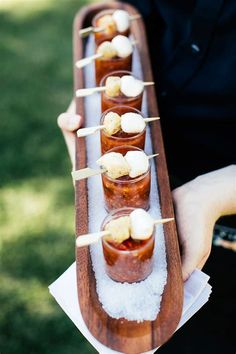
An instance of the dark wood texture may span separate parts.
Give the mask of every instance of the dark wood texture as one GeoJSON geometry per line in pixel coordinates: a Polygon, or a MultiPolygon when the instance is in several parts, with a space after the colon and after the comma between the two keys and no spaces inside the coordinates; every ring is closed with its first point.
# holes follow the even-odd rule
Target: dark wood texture
{"type": "MultiPolygon", "coordinates": [[[[139,323],[122,319],[116,320],[108,316],[102,308],[97,296],[95,280],[88,248],[76,249],[78,296],[82,315],[89,330],[101,343],[112,349],[129,354],[135,354],[153,349],[161,345],[168,340],[175,330],[181,317],[183,298],[183,288],[178,241],[175,222],[164,224],[164,232],[166,245],[168,269],[168,276],[162,300],[160,313],[155,321],[146,321],[139,323]]],[[[154,151],[160,154],[156,161],[156,167],[158,179],[160,202],[163,217],[173,217],[174,213],[163,144],[160,122],[156,121],[151,126],[151,131],[154,151]]],[[[131,14],[137,14],[137,10],[129,5],[117,2],[106,2],[85,7],[75,16],[73,37],[74,53],[74,63],[83,57],[85,40],[80,39],[78,33],[79,29],[89,26],[94,15],[99,11],[110,8],[121,8],[126,10],[131,14]]],[[[88,232],[88,214],[87,181],[76,182],[75,190],[76,222],[76,236],[80,235],[88,232]]],[[[151,66],[149,58],[144,24],[142,20],[132,22],[131,32],[138,41],[137,45],[141,59],[144,81],[153,81],[151,66]]],[[[76,165],[77,169],[86,167],[86,152],[85,139],[79,138],[76,144],[76,165]]],[[[154,87],[149,86],[147,90],[148,107],[149,116],[158,116],[158,110],[154,87]]],[[[74,76],[75,90],[84,87],[84,79],[82,70],[74,69],[74,76]]],[[[84,108],[83,99],[76,98],[76,111],[84,117],[84,108]]]]}

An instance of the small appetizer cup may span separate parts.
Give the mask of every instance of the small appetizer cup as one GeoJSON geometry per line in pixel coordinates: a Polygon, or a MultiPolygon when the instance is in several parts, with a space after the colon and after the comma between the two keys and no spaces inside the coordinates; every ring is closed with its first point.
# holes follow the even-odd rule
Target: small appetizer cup
{"type": "MultiPolygon", "coordinates": [[[[103,238],[102,241],[103,253],[105,261],[105,269],[107,274],[112,280],[123,283],[125,282],[130,283],[139,282],[147,278],[151,273],[153,269],[153,255],[155,240],[154,232],[147,240],[133,240],[131,237],[119,244],[110,240],[108,241],[103,238]]],[[[134,209],[132,208],[123,208],[114,211],[107,216],[102,223],[101,230],[104,230],[105,226],[113,219],[120,217],[129,215],[134,209]]]]}
{"type": "MultiPolygon", "coordinates": [[[[130,31],[129,29],[123,32],[116,31],[118,30],[116,29],[114,30],[110,27],[106,29],[106,30],[98,32],[94,32],[94,34],[95,42],[97,46],[103,42],[106,41],[111,41],[115,36],[120,34],[128,37],[130,33],[130,31]]],[[[117,9],[112,9],[108,10],[104,10],[99,12],[92,20],[92,26],[95,27],[99,27],[98,24],[99,19],[104,16],[107,15],[112,15],[115,11],[117,9]]]]}
{"type": "Polygon", "coordinates": [[[132,54],[130,54],[130,55],[124,58],[117,57],[109,59],[103,58],[97,58],[95,61],[95,65],[96,83],[97,87],[99,85],[103,77],[109,74],[114,71],[118,71],[122,70],[131,71],[132,67],[132,54]]]}
{"type": "MultiPolygon", "coordinates": [[[[143,90],[138,96],[134,97],[128,97],[122,94],[116,97],[112,97],[107,95],[105,91],[102,91],[101,96],[101,111],[104,112],[104,111],[117,105],[124,105],[132,107],[137,109],[141,111],[143,92],[143,90]]],[[[105,86],[106,80],[109,76],[117,76],[121,77],[125,75],[130,75],[135,76],[129,71],[121,70],[119,71],[115,71],[110,73],[103,77],[100,83],[100,86],[105,86]]]]}
{"type": "MultiPolygon", "coordinates": [[[[103,154],[109,150],[115,147],[123,145],[128,145],[135,146],[143,150],[144,150],[146,133],[146,126],[143,131],[139,133],[126,133],[121,130],[113,135],[108,135],[104,129],[100,130],[101,152],[103,154]]],[[[118,105],[105,111],[101,117],[100,125],[103,125],[104,119],[106,115],[110,112],[114,112],[120,115],[130,112],[140,114],[144,118],[142,113],[138,110],[134,108],[128,106],[124,106],[118,105]]]]}
{"type": "MultiPolygon", "coordinates": [[[[150,203],[151,172],[150,163],[149,166],[148,171],[141,175],[134,178],[128,176],[124,176],[117,179],[113,179],[105,173],[101,175],[104,193],[104,197],[105,207],[107,211],[111,211],[117,209],[125,207],[141,208],[147,210],[149,209],[150,203]]],[[[118,146],[106,152],[116,152],[120,153],[124,155],[129,151],[143,151],[137,147],[131,146],[118,146]]]]}

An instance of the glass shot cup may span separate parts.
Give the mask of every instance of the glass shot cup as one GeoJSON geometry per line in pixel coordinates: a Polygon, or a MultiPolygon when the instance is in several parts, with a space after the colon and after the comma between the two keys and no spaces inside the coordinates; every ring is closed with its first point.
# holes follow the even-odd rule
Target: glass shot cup
{"type": "MultiPolygon", "coordinates": [[[[135,146],[143,150],[144,150],[146,133],[146,126],[143,131],[139,133],[126,133],[122,131],[122,130],[113,135],[108,135],[104,129],[100,130],[101,152],[103,154],[109,150],[115,147],[123,145],[128,145],[135,146]]],[[[105,116],[110,112],[114,112],[120,115],[130,112],[140,114],[144,118],[143,114],[138,110],[134,108],[127,106],[118,105],[105,111],[101,116],[100,125],[103,125],[105,116]]]]}
{"type": "MultiPolygon", "coordinates": [[[[107,211],[111,211],[117,209],[125,207],[141,208],[147,210],[149,209],[150,203],[151,174],[150,163],[149,165],[148,171],[141,175],[134,178],[127,176],[129,175],[114,179],[108,176],[106,172],[101,175],[104,194],[105,207],[107,211]]],[[[120,153],[124,155],[129,151],[143,151],[137,147],[131,146],[120,146],[112,149],[107,152],[116,152],[120,153]]]]}
{"type": "Polygon", "coordinates": [[[122,70],[131,71],[132,67],[132,52],[130,55],[124,58],[121,58],[117,57],[108,59],[104,58],[99,58],[95,59],[95,67],[96,85],[98,86],[100,83],[103,77],[112,72],[122,70]]]}
{"type": "MultiPolygon", "coordinates": [[[[143,90],[138,96],[134,97],[128,97],[122,94],[116,97],[112,97],[107,95],[105,91],[101,91],[101,111],[104,112],[104,111],[117,105],[124,105],[132,107],[137,109],[141,111],[143,92],[143,90]]],[[[115,71],[110,73],[103,77],[100,83],[100,87],[105,86],[106,80],[109,76],[117,76],[121,77],[125,75],[130,75],[135,76],[129,71],[121,70],[119,71],[115,71]]]]}
{"type": "MultiPolygon", "coordinates": [[[[95,32],[94,33],[95,42],[97,46],[103,42],[106,41],[110,41],[116,36],[120,34],[128,37],[130,33],[130,29],[125,30],[127,31],[120,32],[115,29],[108,27],[107,29],[103,31],[95,32]]],[[[92,20],[92,26],[95,27],[99,27],[98,25],[99,19],[103,16],[108,15],[112,15],[115,11],[117,9],[107,9],[109,10],[104,10],[97,13],[92,20]]]]}
{"type": "MultiPolygon", "coordinates": [[[[103,237],[102,242],[103,253],[105,261],[105,270],[108,276],[113,280],[119,282],[125,282],[130,283],[139,282],[147,278],[151,273],[153,269],[153,256],[155,240],[154,232],[147,240],[133,240],[131,237],[120,244],[104,239],[103,237]]],[[[102,232],[107,224],[112,220],[120,217],[129,215],[134,209],[132,208],[124,208],[113,211],[105,218],[101,226],[102,232]]]]}

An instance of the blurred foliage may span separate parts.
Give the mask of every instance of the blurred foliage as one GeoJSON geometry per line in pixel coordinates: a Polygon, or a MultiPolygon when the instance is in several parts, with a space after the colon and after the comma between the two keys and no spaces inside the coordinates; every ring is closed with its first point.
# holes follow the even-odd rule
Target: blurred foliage
{"type": "Polygon", "coordinates": [[[91,354],[96,352],[80,333],[48,292],[48,285],[56,279],[74,260],[74,194],[70,174],[71,168],[64,142],[55,120],[59,113],[64,111],[71,100],[73,87],[72,68],[72,24],[75,13],[89,1],[75,0],[0,0],[0,90],[1,94],[0,105],[1,118],[0,123],[0,223],[1,246],[0,335],[0,353],[5,354],[29,354],[33,353],[48,354],[91,354]]]}

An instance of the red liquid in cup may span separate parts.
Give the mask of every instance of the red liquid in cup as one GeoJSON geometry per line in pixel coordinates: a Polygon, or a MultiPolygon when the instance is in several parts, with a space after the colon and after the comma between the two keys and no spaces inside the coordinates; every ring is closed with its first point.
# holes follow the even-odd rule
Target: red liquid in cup
{"type": "MultiPolygon", "coordinates": [[[[154,234],[152,234],[149,239],[137,241],[132,239],[131,237],[120,244],[110,241],[102,240],[103,254],[104,254],[106,271],[107,275],[112,279],[119,282],[126,282],[130,283],[142,281],[153,271],[153,254],[155,239],[154,234]]],[[[130,214],[133,209],[131,208],[125,208],[116,211],[108,216],[104,221],[101,229],[104,230],[105,225],[112,219],[130,214]]]]}
{"type": "MultiPolygon", "coordinates": [[[[149,166],[148,171],[142,175],[132,178],[128,176],[123,176],[117,179],[111,179],[105,172],[101,175],[104,194],[105,208],[109,211],[125,207],[140,208],[148,210],[150,205],[150,198],[151,176],[151,170],[149,166]]],[[[117,147],[107,152],[117,152],[121,153],[125,155],[127,151],[133,150],[136,151],[141,151],[139,148],[131,146],[120,146],[122,147],[117,147]]]]}
{"type": "MultiPolygon", "coordinates": [[[[139,95],[135,97],[128,97],[122,94],[116,97],[112,97],[107,95],[105,91],[101,91],[101,111],[103,112],[118,105],[125,105],[138,110],[141,111],[142,102],[143,92],[139,95]]],[[[131,72],[127,71],[115,71],[105,76],[101,81],[100,86],[105,86],[106,80],[108,76],[117,76],[121,77],[125,75],[131,75],[133,76],[131,72]]]]}
{"type": "MultiPolygon", "coordinates": [[[[105,31],[98,32],[94,32],[94,34],[95,42],[97,46],[103,42],[106,41],[110,41],[116,36],[120,34],[128,37],[130,33],[130,31],[129,29],[123,32],[118,32],[118,31],[108,27],[105,31]]],[[[100,18],[105,15],[111,15],[113,14],[115,10],[109,9],[111,10],[105,10],[101,11],[93,18],[92,22],[92,26],[94,27],[98,27],[99,23],[98,23],[100,18]]]]}

